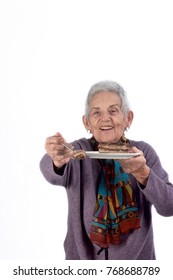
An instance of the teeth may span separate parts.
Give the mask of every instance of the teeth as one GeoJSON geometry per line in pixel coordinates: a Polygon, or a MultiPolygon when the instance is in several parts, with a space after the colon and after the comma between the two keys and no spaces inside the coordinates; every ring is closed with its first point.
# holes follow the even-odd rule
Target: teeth
{"type": "Polygon", "coordinates": [[[113,128],[114,127],[102,127],[99,129],[104,130],[109,130],[113,128]]]}

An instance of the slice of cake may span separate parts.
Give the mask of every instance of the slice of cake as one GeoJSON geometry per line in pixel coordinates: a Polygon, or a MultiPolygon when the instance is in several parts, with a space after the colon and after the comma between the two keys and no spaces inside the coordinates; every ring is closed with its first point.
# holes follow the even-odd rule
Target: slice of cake
{"type": "Polygon", "coordinates": [[[119,143],[111,142],[109,143],[100,143],[98,146],[98,151],[102,153],[104,152],[109,153],[125,153],[129,152],[130,145],[128,144],[130,143],[119,143]]]}

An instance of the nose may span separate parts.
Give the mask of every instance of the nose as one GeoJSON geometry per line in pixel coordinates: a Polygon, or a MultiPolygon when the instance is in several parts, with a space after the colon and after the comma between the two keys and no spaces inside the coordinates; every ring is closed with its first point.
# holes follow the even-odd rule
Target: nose
{"type": "Polygon", "coordinates": [[[110,121],[110,116],[109,112],[105,112],[107,111],[103,112],[102,112],[101,116],[101,120],[102,122],[106,122],[110,121]]]}

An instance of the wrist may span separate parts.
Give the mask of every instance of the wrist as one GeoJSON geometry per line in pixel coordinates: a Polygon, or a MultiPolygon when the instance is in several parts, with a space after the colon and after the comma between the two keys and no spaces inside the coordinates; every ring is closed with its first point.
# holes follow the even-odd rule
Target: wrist
{"type": "Polygon", "coordinates": [[[145,166],[145,167],[132,173],[132,174],[141,185],[146,186],[150,172],[150,168],[147,166],[145,166]]]}
{"type": "Polygon", "coordinates": [[[63,175],[64,171],[66,165],[65,164],[60,167],[56,166],[54,162],[53,163],[53,168],[55,173],[59,175],[63,175]]]}

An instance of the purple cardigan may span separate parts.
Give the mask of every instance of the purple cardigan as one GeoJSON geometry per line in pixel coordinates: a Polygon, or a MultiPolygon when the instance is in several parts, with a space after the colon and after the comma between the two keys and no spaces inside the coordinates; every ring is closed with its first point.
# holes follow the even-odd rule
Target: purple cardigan
{"type": "MultiPolygon", "coordinates": [[[[84,160],[72,160],[61,169],[59,173],[54,168],[51,158],[45,153],[40,163],[40,168],[46,180],[50,183],[54,185],[64,186],[66,188],[68,200],[68,229],[64,244],[65,251],[67,260],[104,260],[104,254],[97,255],[99,247],[91,243],[89,236],[91,223],[96,201],[97,190],[99,174],[101,170],[99,161],[96,159],[85,158],[84,160]]],[[[130,140],[130,144],[143,151],[147,161],[147,165],[151,168],[151,171],[148,180],[147,186],[143,189],[133,176],[129,174],[133,190],[136,196],[139,209],[139,213],[141,221],[141,228],[131,233],[125,241],[119,245],[110,245],[109,250],[109,260],[151,260],[155,259],[155,252],[153,240],[153,235],[151,211],[151,207],[153,204],[158,213],[163,216],[173,216],[173,186],[169,181],[168,175],[162,167],[158,156],[152,147],[148,144],[142,141],[139,142],[130,140]]],[[[75,149],[93,150],[91,145],[89,139],[83,138],[72,143],[75,149]]]]}

